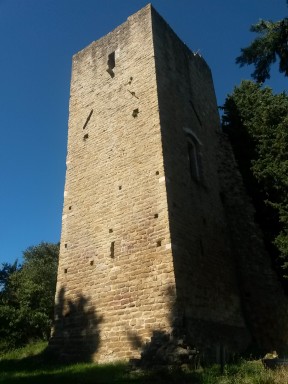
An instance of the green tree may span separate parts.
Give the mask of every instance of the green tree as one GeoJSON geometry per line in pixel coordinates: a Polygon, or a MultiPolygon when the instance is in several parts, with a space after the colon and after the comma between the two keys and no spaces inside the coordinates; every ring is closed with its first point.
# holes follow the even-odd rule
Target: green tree
{"type": "Polygon", "coordinates": [[[53,317],[57,269],[59,249],[59,244],[46,243],[42,243],[36,246],[30,247],[23,253],[23,265],[17,269],[6,264],[1,268],[2,275],[6,278],[5,285],[0,294],[0,338],[2,341],[2,348],[24,344],[30,340],[38,338],[47,339],[49,335],[53,317]]]}
{"type": "Polygon", "coordinates": [[[261,20],[256,24],[252,25],[250,30],[257,33],[260,36],[254,40],[248,47],[241,49],[241,55],[236,58],[236,63],[241,66],[254,64],[255,69],[251,76],[258,82],[265,82],[265,80],[270,78],[270,68],[272,64],[279,60],[279,71],[288,77],[288,17],[281,20],[276,22],[261,20]]]}
{"type": "Polygon", "coordinates": [[[5,263],[2,264],[2,268],[0,270],[0,296],[4,294],[8,288],[8,284],[9,278],[13,272],[14,273],[18,268],[18,261],[16,260],[13,264],[5,263]]]}
{"type": "Polygon", "coordinates": [[[269,249],[275,255],[275,249],[280,258],[282,268],[288,269],[288,97],[284,92],[275,96],[270,88],[261,88],[261,86],[250,81],[243,81],[240,86],[235,88],[233,94],[228,96],[224,104],[223,129],[230,137],[234,150],[246,187],[254,202],[256,208],[258,221],[262,227],[269,249]]]}

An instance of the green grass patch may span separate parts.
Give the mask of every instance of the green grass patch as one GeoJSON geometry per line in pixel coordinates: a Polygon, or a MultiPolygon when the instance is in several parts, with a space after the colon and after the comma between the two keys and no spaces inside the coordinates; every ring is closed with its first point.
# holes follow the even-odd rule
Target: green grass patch
{"type": "Polygon", "coordinates": [[[99,384],[104,383],[133,384],[146,384],[150,383],[165,384],[169,383],[182,384],[188,383],[195,384],[288,384],[288,371],[283,370],[271,371],[265,369],[260,361],[243,361],[236,365],[226,365],[223,375],[220,372],[220,367],[217,365],[196,371],[191,371],[183,369],[161,368],[161,369],[146,371],[134,371],[130,369],[129,365],[125,363],[111,364],[97,364],[89,363],[65,364],[58,362],[46,353],[47,342],[38,342],[2,355],[0,358],[0,383],[11,384],[79,384],[99,384]]]}

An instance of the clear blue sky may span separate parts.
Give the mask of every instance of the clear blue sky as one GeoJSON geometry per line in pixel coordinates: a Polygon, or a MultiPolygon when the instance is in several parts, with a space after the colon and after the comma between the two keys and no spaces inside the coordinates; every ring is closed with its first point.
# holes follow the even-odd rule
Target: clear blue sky
{"type": "MultiPolygon", "coordinates": [[[[129,16],[147,4],[147,0],[0,0],[0,125],[1,129],[0,150],[0,262],[12,262],[17,258],[21,260],[23,250],[42,241],[58,242],[60,238],[65,171],[69,92],[71,71],[71,58],[73,54],[104,35],[126,20],[129,16]]],[[[261,18],[275,21],[287,16],[286,0],[155,0],[152,4],[166,20],[182,40],[194,51],[198,50],[212,69],[218,104],[222,104],[225,98],[242,79],[249,78],[252,68],[241,69],[235,65],[235,57],[239,55],[241,47],[246,47],[254,36],[249,30],[250,25],[261,18]]],[[[279,75],[275,67],[272,79],[268,84],[277,92],[283,91],[287,84],[287,79],[279,75]]]]}

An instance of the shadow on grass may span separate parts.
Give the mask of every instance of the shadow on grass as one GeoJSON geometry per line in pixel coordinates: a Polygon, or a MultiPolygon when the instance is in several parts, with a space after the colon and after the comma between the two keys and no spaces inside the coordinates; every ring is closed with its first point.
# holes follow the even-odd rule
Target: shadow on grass
{"type": "Polygon", "coordinates": [[[88,363],[77,363],[79,364],[63,363],[59,362],[55,356],[45,350],[38,355],[24,358],[22,359],[4,359],[0,361],[0,383],[10,384],[14,383],[33,384],[47,384],[55,384],[59,383],[63,384],[98,383],[122,382],[122,377],[124,380],[128,368],[124,364],[112,365],[99,365],[88,363]]]}
{"type": "Polygon", "coordinates": [[[18,359],[6,359],[0,360],[0,383],[11,384],[19,383],[24,384],[61,384],[89,384],[112,383],[143,384],[154,383],[161,384],[168,383],[183,384],[187,383],[200,384],[203,382],[201,373],[193,372],[184,372],[175,369],[171,370],[164,368],[145,371],[135,370],[131,370],[131,367],[127,364],[122,363],[116,364],[99,365],[91,363],[66,364],[62,363],[46,349],[37,355],[18,359]]]}

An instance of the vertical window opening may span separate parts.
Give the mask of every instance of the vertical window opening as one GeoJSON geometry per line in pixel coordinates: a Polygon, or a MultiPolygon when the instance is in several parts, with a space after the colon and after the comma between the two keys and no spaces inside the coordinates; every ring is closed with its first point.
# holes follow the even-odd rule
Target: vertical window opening
{"type": "Polygon", "coordinates": [[[195,143],[189,141],[188,144],[188,148],[189,164],[191,177],[197,180],[199,180],[200,176],[199,169],[199,161],[198,157],[197,150],[195,143]]]}
{"type": "Polygon", "coordinates": [[[110,257],[113,258],[114,258],[115,254],[114,256],[115,250],[115,241],[113,241],[112,243],[111,241],[110,252],[110,257]]]}
{"type": "Polygon", "coordinates": [[[198,182],[202,180],[202,172],[201,151],[201,145],[199,141],[197,139],[195,135],[189,134],[187,138],[188,153],[188,157],[190,174],[192,179],[198,181],[198,182]]]}
{"type": "Polygon", "coordinates": [[[83,131],[85,129],[93,113],[93,109],[92,109],[89,114],[83,127],[83,131]]]}
{"type": "Polygon", "coordinates": [[[112,78],[116,75],[115,74],[113,70],[114,69],[116,64],[115,63],[115,51],[111,53],[108,56],[107,67],[108,65],[107,71],[110,75],[112,78]]]}

